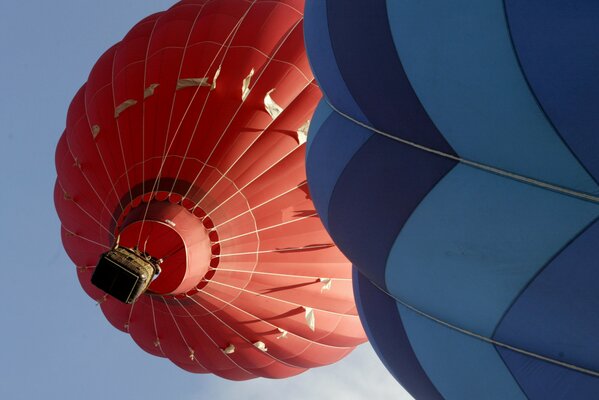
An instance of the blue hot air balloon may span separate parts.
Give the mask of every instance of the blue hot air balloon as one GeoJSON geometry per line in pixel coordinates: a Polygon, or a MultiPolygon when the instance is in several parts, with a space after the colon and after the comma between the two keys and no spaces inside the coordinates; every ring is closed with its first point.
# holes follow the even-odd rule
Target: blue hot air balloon
{"type": "Polygon", "coordinates": [[[313,199],[330,235],[355,266],[354,287],[362,320],[377,353],[395,378],[418,399],[599,399],[599,87],[599,2],[592,0],[570,2],[551,0],[328,1],[307,2],[305,34],[310,61],[325,96],[311,121],[307,158],[307,173],[313,199]]]}

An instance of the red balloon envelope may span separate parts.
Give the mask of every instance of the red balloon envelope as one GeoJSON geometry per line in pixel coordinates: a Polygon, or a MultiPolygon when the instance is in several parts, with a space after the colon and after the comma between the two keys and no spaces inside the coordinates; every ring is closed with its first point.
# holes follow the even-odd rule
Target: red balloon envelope
{"type": "Polygon", "coordinates": [[[86,292],[100,303],[105,316],[116,328],[129,333],[138,345],[151,354],[166,357],[187,371],[216,374],[229,379],[241,380],[257,377],[282,378],[341,359],[365,339],[353,301],[350,264],[332,243],[315,212],[305,180],[305,141],[311,115],[321,95],[310,70],[303,45],[303,1],[184,0],[165,12],[146,17],[97,61],[87,81],[73,100],[68,113],[66,129],[56,148],[57,178],[54,202],[62,223],[62,240],[86,292]],[[144,294],[132,304],[122,303],[93,286],[89,281],[101,256],[117,244],[160,260],[160,271],[144,294]]]}

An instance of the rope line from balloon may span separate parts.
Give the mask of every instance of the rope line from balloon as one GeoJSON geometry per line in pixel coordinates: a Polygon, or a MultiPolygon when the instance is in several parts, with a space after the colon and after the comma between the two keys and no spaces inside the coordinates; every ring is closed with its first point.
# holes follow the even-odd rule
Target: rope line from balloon
{"type": "Polygon", "coordinates": [[[223,253],[219,254],[219,257],[223,257],[245,255],[252,255],[274,253],[281,253],[299,251],[315,250],[324,248],[328,248],[334,246],[331,244],[320,244],[316,245],[308,245],[295,247],[275,249],[265,250],[261,250],[253,252],[228,253],[223,253]]]}
{"type": "MultiPolygon", "coordinates": [[[[84,112],[88,127],[89,127],[89,133],[94,139],[92,140],[96,149],[102,165],[114,192],[114,193],[118,193],[116,187],[108,170],[107,165],[94,134],[94,126],[91,121],[89,117],[88,106],[88,100],[86,95],[83,100],[84,106],[84,112]]],[[[110,85],[109,83],[96,91],[91,97],[90,102],[94,100],[97,94],[106,87],[110,85]]],[[[117,203],[123,212],[122,205],[117,196],[117,203]]],[[[109,210],[110,215],[112,215],[112,211],[109,210]]],[[[87,82],[86,84],[86,94],[87,92],[87,82]]]]}
{"type": "MultiPolygon", "coordinates": [[[[218,344],[202,326],[189,311],[179,300],[175,298],[180,307],[185,310],[185,311],[205,336],[217,349],[222,350],[218,344]]],[[[256,376],[257,375],[247,370],[232,359],[226,352],[222,351],[222,354],[235,366],[248,374],[252,376],[256,376]]]]}
{"type": "MultiPolygon", "coordinates": [[[[244,309],[239,308],[230,302],[227,302],[219,297],[207,292],[203,288],[200,292],[209,296],[223,303],[227,306],[234,308],[247,315],[276,329],[282,333],[281,330],[288,333],[290,335],[307,342],[311,345],[318,347],[333,349],[345,349],[350,350],[354,348],[353,346],[335,346],[319,342],[314,341],[310,339],[293,332],[285,330],[255,315],[244,309]]],[[[220,311],[224,309],[224,307],[217,310],[220,311]]]]}
{"type": "MultiPolygon", "coordinates": [[[[323,276],[318,276],[296,275],[286,274],[269,272],[255,271],[244,270],[224,268],[219,266],[218,268],[211,267],[210,270],[213,271],[219,271],[228,272],[243,273],[260,275],[269,276],[289,278],[306,279],[313,280],[313,282],[305,282],[308,283],[317,283],[319,279],[324,278],[323,276]]],[[[353,278],[330,278],[331,280],[336,281],[340,281],[351,282],[353,278]]]]}
{"type": "Polygon", "coordinates": [[[487,343],[510,350],[517,353],[569,369],[590,375],[595,377],[599,377],[599,371],[596,371],[558,360],[536,353],[516,347],[476,333],[442,320],[423,311],[390,293],[377,284],[377,283],[362,275],[374,286],[380,291],[403,306],[417,314],[443,326],[450,329],[487,343]]]}
{"type": "Polygon", "coordinates": [[[318,216],[317,212],[312,213],[312,214],[293,219],[276,224],[261,228],[238,235],[229,237],[222,239],[214,243],[221,243],[240,238],[248,235],[255,234],[282,226],[287,225],[309,219],[318,216]]]}
{"type": "MultiPolygon", "coordinates": [[[[166,144],[168,143],[168,134],[166,135],[165,142],[165,148],[163,152],[163,159],[153,186],[151,193],[155,191],[159,184],[162,172],[171,148],[173,145],[185,118],[190,109],[193,102],[200,90],[201,86],[198,86],[195,91],[180,121],[167,148],[166,144]]],[[[234,26],[224,42],[225,43],[229,42],[227,46],[221,47],[215,56],[206,72],[207,74],[219,56],[223,48],[226,48],[222,59],[224,60],[228,52],[228,48],[231,44],[242,23],[256,2],[256,0],[254,0],[234,26]]],[[[150,203],[148,200],[142,221],[142,228],[145,222],[150,203]]],[[[138,240],[138,247],[141,240],[141,236],[142,230],[141,228],[138,240]]],[[[172,101],[174,106],[176,95],[175,94],[172,101]]],[[[184,59],[182,56],[181,61],[182,66],[184,59]]],[[[190,144],[193,139],[193,134],[192,137],[189,141],[190,144]]],[[[191,29],[189,34],[191,37],[192,29],[191,29]]],[[[206,102],[210,95],[209,91],[206,102]]],[[[172,114],[172,106],[171,108],[171,116],[172,114]]]]}
{"type": "MultiPolygon", "coordinates": [[[[57,182],[61,190],[63,191],[65,200],[71,201],[72,202],[85,214],[98,225],[113,239],[114,239],[114,237],[113,233],[109,231],[106,227],[91,214],[86,210],[77,202],[72,198],[67,198],[68,193],[66,191],[62,185],[60,179],[57,179],[57,182]]],[[[114,216],[113,219],[114,221],[114,216]]]]}
{"type": "Polygon", "coordinates": [[[514,173],[484,164],[466,159],[447,153],[421,145],[417,143],[404,139],[395,136],[364,123],[339,110],[325,98],[326,103],[339,115],[360,126],[375,133],[406,145],[440,156],[453,160],[466,165],[470,166],[518,181],[581,199],[596,203],[599,203],[599,197],[542,181],[514,173]]]}
{"type": "Polygon", "coordinates": [[[247,210],[242,212],[231,218],[217,225],[215,225],[213,229],[217,229],[249,212],[251,212],[262,206],[263,206],[288,194],[302,187],[303,186],[307,186],[307,180],[298,185],[281,193],[247,210]]]}
{"type": "Polygon", "coordinates": [[[133,311],[137,302],[132,303],[129,310],[129,314],[128,316],[126,324],[125,322],[125,327],[124,327],[127,333],[130,333],[130,326],[131,320],[133,313],[133,311]]]}
{"type": "MultiPolygon", "coordinates": [[[[249,152],[252,147],[269,129],[275,122],[277,118],[273,118],[261,131],[236,159],[231,164],[219,179],[205,192],[203,196],[198,202],[199,203],[203,201],[208,195],[218,184],[237,164],[243,157],[243,156],[249,152]]],[[[306,85],[301,89],[291,103],[301,96],[301,95],[310,85],[314,81],[313,80],[308,80],[306,85]]],[[[289,153],[282,158],[274,163],[265,171],[258,176],[262,176],[265,172],[273,167],[290,153],[289,153]]],[[[230,123],[221,136],[221,138],[225,135],[228,130],[230,123]]],[[[278,118],[282,116],[288,108],[285,108],[281,113],[278,118]]],[[[256,177],[252,182],[256,180],[259,177],[256,177]]],[[[234,193],[230,198],[236,194],[238,193],[234,193]]],[[[292,152],[297,148],[295,148],[290,152],[292,152]]],[[[214,149],[215,151],[218,142],[214,149]]],[[[224,204],[228,199],[223,202],[224,204]]],[[[207,162],[210,158],[209,156],[207,162]]],[[[222,205],[222,203],[218,206],[222,205]]]]}
{"type": "MultiPolygon", "coordinates": [[[[65,131],[65,140],[68,149],[71,156],[75,162],[73,166],[76,166],[79,170],[84,179],[93,192],[101,203],[104,208],[108,213],[108,214],[115,223],[117,222],[113,214],[113,210],[109,209],[104,200],[100,195],[83,170],[81,165],[71,150],[68,138],[65,131]]],[[[57,179],[62,188],[62,184],[60,181],[60,175],[57,179]]],[[[80,119],[84,118],[82,115],[80,119]]]]}
{"type": "MultiPolygon", "coordinates": [[[[293,306],[296,308],[302,308],[307,307],[294,302],[267,295],[243,288],[221,282],[214,280],[206,280],[206,282],[210,282],[216,284],[253,295],[254,296],[276,301],[293,306]]],[[[314,307],[310,307],[316,311],[332,315],[335,315],[341,317],[356,318],[360,317],[356,314],[347,314],[339,312],[322,309],[314,307]]]]}
{"type": "Polygon", "coordinates": [[[154,341],[154,346],[159,348],[162,354],[166,357],[166,355],[162,347],[159,337],[156,319],[156,314],[154,304],[154,300],[153,296],[147,296],[150,300],[150,301],[152,312],[153,325],[156,338],[155,343],[154,341]]]}
{"type": "MultiPolygon", "coordinates": [[[[121,137],[120,118],[115,118],[116,129],[118,138],[119,145],[121,153],[123,164],[126,170],[125,171],[126,179],[128,188],[131,188],[131,184],[127,170],[126,166],[128,165],[126,160],[123,142],[121,137]]],[[[113,55],[111,69],[111,91],[113,102],[113,109],[117,110],[116,95],[115,84],[115,70],[116,60],[119,49],[119,47],[116,47],[113,55]]],[[[133,200],[132,195],[129,189],[128,193],[131,203],[133,200]]]]}
{"type": "MultiPolygon", "coordinates": [[[[254,89],[268,68],[273,59],[299,24],[304,20],[301,17],[289,30],[281,40],[281,41],[273,51],[272,56],[268,58],[266,63],[260,70],[252,84],[249,88],[250,93],[254,89]]],[[[216,150],[235,119],[239,112],[244,107],[245,100],[242,100],[238,107],[230,119],[227,125],[224,129],[216,143],[214,145],[206,160],[208,162],[216,150]]],[[[192,184],[196,182],[203,170],[202,168],[196,176],[192,184]]],[[[198,203],[202,201],[206,195],[206,193],[201,200],[198,203]]]]}
{"type": "Polygon", "coordinates": [[[190,299],[196,304],[206,311],[210,315],[235,334],[240,338],[250,345],[257,351],[265,355],[273,360],[273,363],[269,364],[271,365],[276,362],[278,362],[289,367],[297,369],[303,369],[305,368],[298,367],[279,359],[266,351],[262,351],[254,346],[255,341],[250,340],[232,327],[220,318],[214,313],[198,302],[192,297],[187,297],[190,299]]]}
{"type": "MultiPolygon", "coordinates": [[[[254,5],[254,0],[249,6],[241,17],[236,23],[225,39],[222,44],[218,44],[219,48],[217,52],[203,75],[206,76],[215,64],[220,55],[221,51],[225,48],[220,64],[224,61],[242,23],[254,5]]],[[[188,104],[179,122],[172,139],[167,153],[170,152],[170,148],[173,144],[178,133],[194,101],[202,86],[202,84],[195,89],[194,94],[188,104]]],[[[181,80],[182,76],[183,66],[188,48],[190,49],[194,46],[189,46],[189,42],[198,18],[199,18],[199,13],[191,28],[182,56],[177,78],[181,80]]],[[[204,112],[205,107],[211,94],[212,90],[210,90],[206,97],[190,139],[188,141],[184,156],[186,157],[193,141],[197,128],[197,126],[204,112]]],[[[166,130],[167,134],[165,140],[165,152],[168,139],[168,132],[170,132],[171,125],[177,94],[175,93],[171,105],[171,112],[170,110],[168,125],[166,130]]],[[[172,194],[178,178],[183,166],[181,162],[169,193],[172,194]]],[[[215,85],[215,77],[211,85],[215,85]]],[[[220,65],[218,70],[220,70],[220,65]]]]}
{"type": "MultiPolygon", "coordinates": [[[[256,78],[249,90],[251,92],[257,84],[260,79],[263,75],[265,71],[273,60],[275,56],[294,30],[303,20],[303,14],[298,10],[284,3],[280,3],[287,6],[299,14],[300,16],[299,20],[291,28],[282,39],[278,45],[273,51],[272,56],[264,55],[267,57],[267,61],[256,78]]],[[[229,121],[228,125],[224,129],[207,158],[205,162],[208,162],[217,148],[226,133],[239,112],[245,103],[245,99],[244,98],[229,121]]],[[[197,128],[210,94],[209,93],[199,114],[194,131],[187,147],[185,155],[189,149],[197,128]]],[[[191,189],[203,171],[203,167],[198,173],[184,197],[188,196],[191,189]]],[[[238,24],[240,25],[255,3],[255,0],[254,0],[238,24]]],[[[222,66],[227,53],[232,46],[233,38],[227,48],[220,65],[222,66]]],[[[199,204],[206,196],[208,192],[206,192],[202,198],[197,203],[199,204]]],[[[177,174],[177,178],[181,169],[181,167],[177,174]]]]}
{"type": "Polygon", "coordinates": [[[169,303],[164,303],[171,316],[175,326],[177,329],[184,344],[190,352],[190,360],[198,365],[207,372],[211,371],[198,360],[198,357],[195,357],[194,349],[190,346],[183,333],[177,321],[168,304],[169,303]]]}
{"type": "Polygon", "coordinates": [[[72,236],[77,237],[91,243],[101,247],[110,251],[111,247],[104,244],[80,235],[69,229],[63,225],[61,225],[63,229],[67,232],[67,236],[72,236]]]}
{"type": "MultiPolygon", "coordinates": [[[[249,89],[251,92],[256,86],[272,61],[287,40],[295,30],[297,26],[299,26],[303,20],[303,15],[288,31],[274,50],[273,49],[272,55],[261,69],[257,77],[252,83],[252,85],[249,89]]],[[[205,162],[208,163],[223,138],[232,124],[237,115],[244,105],[246,99],[242,99],[242,101],[224,129],[216,143],[214,145],[205,162]]],[[[184,197],[188,197],[189,192],[200,176],[203,171],[205,166],[203,166],[197,174],[184,197]]],[[[256,256],[252,270],[255,270],[258,264],[258,252],[254,252],[256,256]]],[[[206,193],[196,204],[196,206],[191,210],[192,212],[197,208],[200,203],[206,196],[206,193]]],[[[256,231],[258,228],[255,217],[250,210],[253,220],[256,231]]],[[[258,235],[256,246],[260,248],[260,238],[258,235]]],[[[198,118],[196,125],[198,124],[204,109],[202,107],[202,112],[198,118]]],[[[210,93],[209,93],[205,101],[204,108],[209,98],[210,93]]],[[[240,189],[235,185],[234,185],[237,191],[236,193],[240,193],[240,189]]],[[[245,198],[248,208],[252,208],[251,207],[245,198]]],[[[191,136],[195,135],[196,129],[191,136]]],[[[223,61],[220,65],[224,64],[224,56],[223,61]]],[[[215,207],[218,208],[222,203],[215,207]]],[[[249,13],[249,8],[246,14],[249,13]]],[[[209,212],[212,212],[216,209],[214,209],[209,212]]],[[[188,150],[190,145],[188,144],[188,150]]],[[[226,177],[226,174],[222,175],[226,177]]],[[[230,45],[232,44],[232,39],[230,45]]],[[[228,199],[224,201],[230,200],[228,199]]]]}
{"type": "MultiPolygon", "coordinates": [[[[199,90],[198,86],[185,112],[180,124],[174,132],[172,140],[167,148],[168,139],[174,106],[177,93],[173,94],[166,133],[162,159],[160,167],[150,193],[152,194],[159,186],[163,169],[168,155],[177,135],[182,122],[199,90]]],[[[177,79],[181,79],[181,73],[183,64],[191,36],[198,20],[207,3],[203,3],[199,11],[198,11],[190,28],[181,57],[177,79]]],[[[139,247],[141,240],[143,229],[151,201],[151,196],[147,204],[142,218],[141,227],[138,238],[137,247],[139,247]]],[[[154,31],[153,30],[149,39],[146,52],[146,57],[144,65],[144,91],[146,85],[148,58],[148,50],[149,50],[154,31]]],[[[217,53],[216,58],[222,49],[222,46],[217,53]]],[[[145,100],[142,106],[145,110],[145,100]]],[[[210,65],[211,67],[215,60],[214,59],[210,65]]],[[[145,121],[145,112],[143,115],[145,121]]],[[[145,138],[145,133],[142,134],[145,138]]]]}
{"type": "MultiPolygon", "coordinates": [[[[141,122],[142,128],[141,137],[142,171],[141,169],[142,179],[142,193],[145,193],[145,158],[146,160],[145,151],[145,145],[146,109],[146,104],[143,100],[141,105],[142,111],[141,122]]],[[[146,46],[146,50],[144,58],[143,89],[145,91],[145,87],[147,80],[147,71],[148,61],[150,58],[150,45],[152,41],[156,28],[159,18],[155,18],[153,27],[148,38],[148,42],[146,46]]]]}
{"type": "Polygon", "coordinates": [[[207,216],[211,216],[213,212],[217,210],[238,194],[242,195],[242,191],[248,187],[253,183],[275,167],[281,162],[291,155],[296,151],[301,148],[301,145],[294,148],[272,164],[253,178],[250,181],[240,188],[238,188],[236,192],[221,202],[214,208],[207,213],[207,216]]]}
{"type": "MultiPolygon", "coordinates": [[[[256,0],[254,0],[238,21],[223,43],[206,71],[206,76],[218,58],[223,47],[225,50],[220,61],[217,71],[220,71],[226,59],[226,58],[239,29],[247,16],[252,9],[256,2],[256,0]]],[[[204,114],[205,109],[212,93],[211,89],[205,98],[200,111],[198,114],[191,137],[188,141],[184,156],[185,158],[187,156],[201,120],[204,114]]],[[[176,131],[181,127],[186,116],[196,95],[199,91],[200,87],[198,87],[187,108],[176,131]]],[[[175,176],[171,192],[174,190],[175,184],[182,169],[184,163],[181,163],[175,176]]],[[[188,197],[190,191],[204,168],[203,166],[200,171],[183,197],[188,197]]],[[[209,156],[206,161],[206,164],[210,158],[209,156]]],[[[171,145],[174,141],[174,136],[171,143],[171,145]]]]}

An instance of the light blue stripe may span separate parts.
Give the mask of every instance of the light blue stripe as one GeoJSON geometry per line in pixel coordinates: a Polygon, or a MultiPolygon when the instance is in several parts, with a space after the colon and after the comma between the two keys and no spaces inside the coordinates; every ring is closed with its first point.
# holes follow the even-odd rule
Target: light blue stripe
{"type": "Polygon", "coordinates": [[[393,0],[387,2],[388,14],[395,45],[405,70],[417,95],[433,121],[450,144],[461,157],[555,184],[592,194],[599,194],[599,188],[563,143],[543,113],[529,89],[512,46],[501,0],[440,0],[418,1],[393,0]]]}
{"type": "Polygon", "coordinates": [[[396,239],[388,258],[385,278],[388,290],[395,296],[423,311],[450,323],[490,338],[499,320],[527,282],[572,238],[599,214],[598,205],[529,185],[463,165],[458,165],[432,190],[413,213],[396,239]]]}
{"type": "Polygon", "coordinates": [[[446,400],[526,400],[526,397],[512,377],[493,345],[475,339],[445,327],[417,314],[401,305],[397,304],[405,328],[416,356],[432,382],[446,400]]]}
{"type": "Polygon", "coordinates": [[[312,145],[315,139],[320,132],[321,128],[324,123],[334,111],[332,109],[326,102],[321,100],[315,110],[310,122],[306,145],[306,158],[309,158],[312,145]]]}

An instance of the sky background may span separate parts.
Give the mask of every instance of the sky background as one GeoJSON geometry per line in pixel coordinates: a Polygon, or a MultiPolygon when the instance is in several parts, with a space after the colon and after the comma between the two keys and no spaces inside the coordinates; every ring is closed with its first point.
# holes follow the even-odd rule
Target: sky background
{"type": "Polygon", "coordinates": [[[31,1],[1,0],[0,7],[0,180],[3,189],[0,210],[0,247],[2,251],[0,285],[0,399],[149,399],[191,400],[196,399],[319,399],[378,400],[411,398],[387,372],[368,344],[362,345],[348,357],[335,365],[316,369],[287,380],[258,379],[241,383],[228,381],[209,375],[194,375],[179,369],[167,360],[148,355],[135,344],[128,335],[114,329],[105,319],[98,306],[80,288],[74,267],[64,251],[60,239],[60,223],[54,210],[53,189],[55,179],[54,152],[56,144],[64,128],[67,108],[77,89],[84,83],[93,64],[103,51],[122,38],[133,25],[146,15],[168,8],[175,0],[83,0],[31,1]]]}

